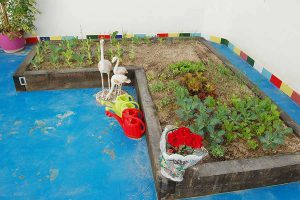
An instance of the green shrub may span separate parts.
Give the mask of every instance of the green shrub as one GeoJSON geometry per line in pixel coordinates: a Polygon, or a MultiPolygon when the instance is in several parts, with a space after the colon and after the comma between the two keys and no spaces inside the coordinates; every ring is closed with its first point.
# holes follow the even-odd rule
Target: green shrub
{"type": "Polygon", "coordinates": [[[156,82],[152,84],[150,84],[150,91],[153,92],[159,92],[163,91],[166,87],[166,86],[163,82],[159,81],[157,82],[156,82]]]}
{"type": "Polygon", "coordinates": [[[222,146],[230,143],[239,138],[245,141],[249,149],[254,150],[258,148],[261,144],[265,150],[274,149],[283,144],[286,136],[292,132],[292,128],[286,128],[281,119],[279,118],[280,114],[276,107],[269,98],[261,99],[257,97],[248,97],[244,99],[240,99],[235,97],[231,98],[231,104],[226,105],[218,101],[211,97],[207,97],[203,102],[195,96],[189,96],[188,89],[180,87],[176,89],[176,103],[179,108],[176,112],[178,116],[181,120],[190,124],[189,126],[192,131],[205,137],[205,138],[209,143],[208,148],[214,157],[220,157],[224,156],[225,150],[222,146]]]}
{"type": "Polygon", "coordinates": [[[182,61],[181,61],[173,64],[170,64],[169,67],[171,70],[173,74],[178,75],[188,73],[200,72],[204,72],[206,68],[204,64],[201,62],[182,61]]]}

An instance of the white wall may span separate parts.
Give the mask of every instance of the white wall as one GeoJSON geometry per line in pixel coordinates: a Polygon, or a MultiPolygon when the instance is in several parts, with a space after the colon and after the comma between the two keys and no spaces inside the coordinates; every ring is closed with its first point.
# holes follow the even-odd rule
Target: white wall
{"type": "Polygon", "coordinates": [[[300,21],[300,0],[294,0],[285,1],[281,0],[190,0],[186,1],[178,0],[154,0],[150,1],[134,0],[130,0],[126,1],[122,0],[106,1],[94,0],[77,1],[73,0],[37,0],[39,8],[42,12],[36,23],[38,30],[38,36],[75,35],[81,36],[81,28],[84,35],[90,34],[109,33],[117,30],[121,32],[134,33],[182,32],[199,32],[224,37],[228,39],[234,44],[239,47],[260,63],[271,72],[275,74],[294,89],[300,92],[300,70],[299,51],[296,47],[300,47],[300,21]]]}
{"type": "Polygon", "coordinates": [[[154,0],[150,1],[136,0],[130,0],[126,1],[122,0],[107,1],[95,0],[76,1],[72,0],[37,0],[39,9],[43,13],[38,16],[36,24],[38,29],[39,36],[60,35],[76,35],[80,36],[80,26],[82,27],[84,35],[91,34],[110,33],[116,30],[132,33],[146,33],[169,32],[201,32],[204,28],[209,30],[215,34],[220,34],[227,29],[227,23],[219,23],[220,21],[228,21],[232,2],[228,1],[226,8],[222,0],[190,0],[186,1],[172,0],[154,0]]]}
{"type": "Polygon", "coordinates": [[[239,47],[256,60],[260,62],[263,66],[276,75],[298,92],[300,92],[300,39],[300,0],[290,0],[286,1],[280,0],[253,0],[245,1],[234,0],[234,9],[232,9],[230,22],[231,22],[230,28],[227,33],[227,37],[231,42],[239,47]]]}

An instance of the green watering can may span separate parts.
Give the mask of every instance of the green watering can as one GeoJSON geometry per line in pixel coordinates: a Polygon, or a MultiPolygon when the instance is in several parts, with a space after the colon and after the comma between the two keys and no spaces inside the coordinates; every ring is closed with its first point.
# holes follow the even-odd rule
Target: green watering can
{"type": "Polygon", "coordinates": [[[135,108],[139,109],[139,105],[138,103],[134,101],[134,99],[131,95],[127,94],[122,94],[124,95],[120,95],[116,98],[115,103],[107,102],[109,101],[104,102],[104,105],[107,106],[106,109],[106,111],[112,111],[117,115],[120,117],[122,117],[122,111],[128,108],[135,108]]]}

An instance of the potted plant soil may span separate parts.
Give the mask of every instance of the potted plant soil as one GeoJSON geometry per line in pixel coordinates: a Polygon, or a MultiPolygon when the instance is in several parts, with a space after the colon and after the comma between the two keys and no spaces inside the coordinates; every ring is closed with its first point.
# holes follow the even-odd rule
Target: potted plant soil
{"type": "Polygon", "coordinates": [[[0,14],[1,18],[0,25],[0,45],[6,53],[13,53],[24,49],[25,44],[24,33],[28,33],[32,32],[35,28],[34,23],[35,19],[35,15],[39,12],[36,7],[36,0],[0,0],[0,14]]]}
{"type": "Polygon", "coordinates": [[[208,151],[202,146],[202,140],[203,140],[202,136],[191,132],[189,128],[183,127],[177,128],[173,126],[166,126],[166,127],[161,137],[160,143],[161,157],[160,155],[161,174],[165,177],[178,182],[183,180],[183,176],[186,169],[194,165],[204,158],[204,157],[208,155],[208,151]]]}

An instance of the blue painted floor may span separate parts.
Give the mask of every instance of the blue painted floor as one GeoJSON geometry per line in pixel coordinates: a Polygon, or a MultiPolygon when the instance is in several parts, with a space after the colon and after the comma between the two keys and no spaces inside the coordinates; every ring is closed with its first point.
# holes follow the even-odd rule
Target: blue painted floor
{"type": "MultiPolygon", "coordinates": [[[[11,77],[13,73],[24,58],[28,50],[20,54],[8,55],[0,51],[0,182],[0,199],[113,199],[156,199],[156,195],[145,138],[140,141],[133,141],[126,138],[115,120],[104,117],[104,108],[97,105],[93,96],[98,90],[92,89],[32,92],[28,93],[16,93],[11,77]]],[[[253,189],[201,197],[193,199],[209,200],[270,199],[275,200],[284,199],[288,200],[299,199],[300,191],[300,182],[283,185],[253,189]]],[[[276,101],[299,123],[299,107],[287,98],[257,72],[228,49],[221,45],[213,44],[215,48],[225,55],[230,61],[249,76],[256,84],[276,101]]],[[[128,92],[135,95],[134,88],[127,87],[128,92]]]]}
{"type": "MultiPolygon", "coordinates": [[[[16,93],[11,76],[25,56],[28,51],[19,54],[11,55],[4,54],[0,49],[0,199],[26,199],[30,200],[45,199],[151,199],[156,199],[156,195],[150,162],[147,150],[147,145],[145,137],[139,141],[129,140],[123,133],[116,120],[106,117],[104,113],[104,107],[97,105],[94,95],[99,89],[62,90],[58,91],[45,91],[16,93]]],[[[131,86],[125,89],[131,94],[135,96],[135,91],[131,86]]]]}

